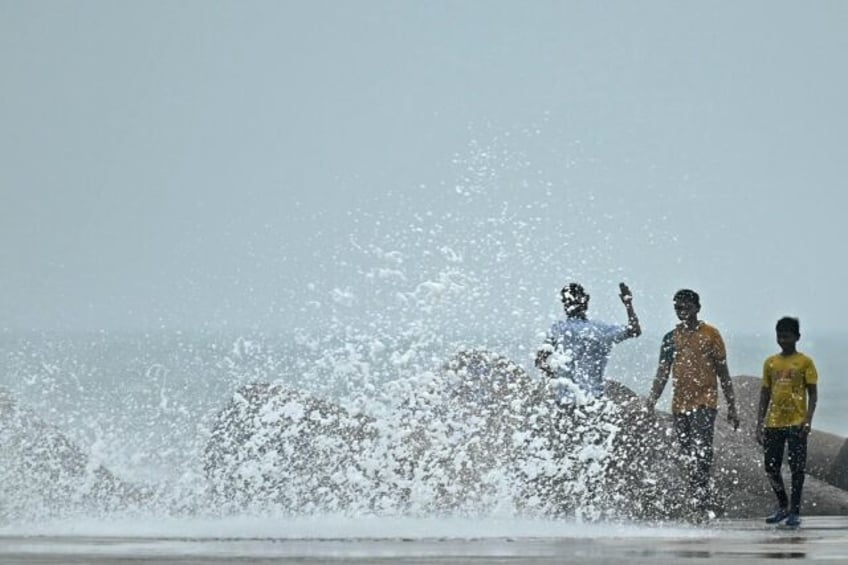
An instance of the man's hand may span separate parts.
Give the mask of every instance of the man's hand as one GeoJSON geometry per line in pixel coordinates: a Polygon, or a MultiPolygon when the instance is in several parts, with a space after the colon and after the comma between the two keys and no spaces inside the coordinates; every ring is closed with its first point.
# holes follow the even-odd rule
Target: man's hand
{"type": "Polygon", "coordinates": [[[740,424],[740,420],[734,404],[728,407],[728,422],[733,426],[734,430],[738,430],[740,424]]]}
{"type": "Polygon", "coordinates": [[[802,439],[809,435],[809,434],[811,430],[811,424],[809,421],[805,421],[803,425],[801,427],[799,434],[802,439]]]}
{"type": "Polygon", "coordinates": [[[633,299],[632,294],[628,286],[623,282],[619,283],[620,294],[620,298],[622,302],[626,305],[631,304],[633,299]]]}
{"type": "Polygon", "coordinates": [[[758,423],[756,428],[755,437],[756,441],[760,446],[764,445],[764,428],[762,423],[758,423]]]}
{"type": "Polygon", "coordinates": [[[534,365],[543,372],[547,377],[553,377],[554,373],[548,362],[548,359],[552,353],[553,349],[549,344],[545,344],[538,350],[534,365]]]}

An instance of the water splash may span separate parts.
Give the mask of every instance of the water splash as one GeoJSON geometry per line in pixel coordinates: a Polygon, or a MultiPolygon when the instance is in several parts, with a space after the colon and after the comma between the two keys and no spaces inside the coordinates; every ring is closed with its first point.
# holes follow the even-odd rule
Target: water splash
{"type": "Polygon", "coordinates": [[[409,212],[400,195],[396,215],[357,210],[355,227],[332,247],[315,251],[326,277],[303,282],[303,323],[284,336],[173,335],[144,337],[100,334],[72,338],[35,337],[8,344],[5,373],[22,408],[4,414],[4,451],[3,514],[8,520],[49,515],[151,509],[163,513],[274,512],[305,514],[320,512],[413,514],[502,512],[597,517],[628,505],[600,500],[621,425],[612,403],[593,408],[593,413],[560,418],[544,381],[522,369],[547,321],[539,298],[551,295],[540,269],[573,275],[618,276],[610,266],[609,219],[585,213],[592,200],[577,190],[564,202],[568,225],[548,226],[541,211],[550,205],[552,185],[518,149],[525,139],[518,135],[471,142],[466,155],[456,157],[457,180],[434,189],[433,209],[409,212]],[[570,232],[589,229],[602,235],[591,249],[570,248],[570,232]]]}

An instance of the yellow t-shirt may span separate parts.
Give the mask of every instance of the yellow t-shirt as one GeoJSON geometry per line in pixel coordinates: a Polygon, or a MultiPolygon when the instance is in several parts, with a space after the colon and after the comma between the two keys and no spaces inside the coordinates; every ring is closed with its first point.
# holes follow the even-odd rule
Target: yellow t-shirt
{"type": "Polygon", "coordinates": [[[771,397],[764,427],[775,428],[803,425],[807,415],[807,385],[816,385],[818,378],[816,368],[811,358],[799,352],[786,356],[779,354],[773,355],[766,359],[763,366],[763,387],[771,390],[771,397]]]}

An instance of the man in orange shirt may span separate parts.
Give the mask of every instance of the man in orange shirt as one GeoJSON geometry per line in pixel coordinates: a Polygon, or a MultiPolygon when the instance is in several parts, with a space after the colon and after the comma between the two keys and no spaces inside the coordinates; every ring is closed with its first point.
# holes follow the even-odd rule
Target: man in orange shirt
{"type": "Polygon", "coordinates": [[[684,289],[674,294],[674,310],[681,323],[663,337],[658,368],[647,403],[648,410],[653,411],[671,373],[673,378],[672,414],[677,439],[687,468],[694,506],[699,518],[712,517],[710,479],[713,457],[713,439],[718,400],[718,385],[720,381],[728,406],[728,419],[736,429],[739,424],[733,388],[727,364],[725,346],[721,336],[716,328],[697,318],[700,308],[700,297],[694,290],[684,289]]]}

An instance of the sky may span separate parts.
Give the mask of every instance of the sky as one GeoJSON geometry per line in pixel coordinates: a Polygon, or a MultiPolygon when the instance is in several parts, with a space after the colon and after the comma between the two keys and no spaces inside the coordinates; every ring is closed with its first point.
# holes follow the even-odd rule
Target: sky
{"type": "Polygon", "coordinates": [[[432,318],[461,329],[545,327],[560,312],[556,292],[569,280],[581,280],[592,295],[592,315],[623,323],[624,311],[616,296],[619,279],[629,282],[646,332],[661,332],[675,323],[670,298],[679,287],[701,292],[703,317],[730,332],[768,334],[784,313],[801,317],[802,332],[841,332],[848,305],[844,256],[848,114],[848,4],[843,2],[721,1],[706,3],[608,1],[212,1],[0,1],[0,330],[78,330],[233,329],[284,331],[294,328],[403,323],[432,318]]]}

